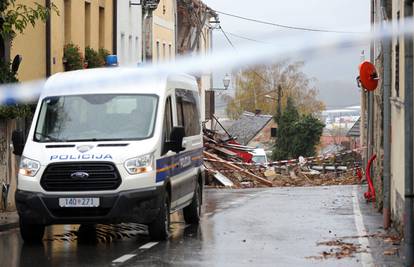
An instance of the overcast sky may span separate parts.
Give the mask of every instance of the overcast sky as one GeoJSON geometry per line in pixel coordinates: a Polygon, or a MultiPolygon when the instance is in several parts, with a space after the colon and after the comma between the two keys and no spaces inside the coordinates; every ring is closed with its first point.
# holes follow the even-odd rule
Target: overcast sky
{"type": "MultiPolygon", "coordinates": [[[[370,0],[257,0],[253,1],[243,0],[232,1],[216,0],[202,0],[214,10],[285,25],[343,31],[350,30],[369,31],[370,15],[370,0]]],[[[304,70],[306,74],[317,79],[321,97],[330,107],[339,107],[359,103],[358,90],[355,86],[355,80],[360,59],[361,50],[367,50],[369,46],[361,46],[345,50],[322,54],[309,58],[298,58],[294,60],[304,60],[306,64],[304,70]],[[331,94],[334,90],[343,92],[346,99],[338,100],[337,93],[331,94]]],[[[264,41],[268,38],[274,39],[279,37],[283,39],[283,34],[290,33],[298,34],[298,31],[289,30],[242,20],[224,15],[220,15],[221,26],[225,31],[260,41],[264,41]]],[[[229,44],[219,30],[214,30],[214,50],[228,48],[229,44]]],[[[231,42],[237,47],[250,42],[230,35],[231,42]]],[[[221,79],[224,73],[214,73],[215,87],[222,87],[221,79]]],[[[369,58],[368,51],[366,51],[367,59],[369,58]]]]}

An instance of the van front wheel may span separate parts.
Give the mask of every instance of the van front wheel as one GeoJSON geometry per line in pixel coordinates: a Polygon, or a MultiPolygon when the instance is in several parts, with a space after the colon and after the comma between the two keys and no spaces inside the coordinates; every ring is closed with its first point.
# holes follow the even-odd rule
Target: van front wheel
{"type": "Polygon", "coordinates": [[[32,243],[38,243],[42,241],[44,234],[45,229],[45,225],[41,224],[33,224],[27,223],[24,219],[20,218],[19,220],[20,232],[22,237],[25,242],[32,243]]]}
{"type": "Polygon", "coordinates": [[[193,197],[191,204],[183,209],[183,213],[185,222],[189,224],[198,224],[200,220],[201,214],[201,203],[202,203],[201,199],[202,195],[201,191],[201,187],[197,182],[197,184],[193,197]]]}
{"type": "Polygon", "coordinates": [[[169,236],[170,230],[170,206],[169,197],[168,193],[165,193],[163,204],[161,205],[159,213],[154,221],[148,225],[148,229],[151,239],[156,240],[167,240],[169,236]]]}

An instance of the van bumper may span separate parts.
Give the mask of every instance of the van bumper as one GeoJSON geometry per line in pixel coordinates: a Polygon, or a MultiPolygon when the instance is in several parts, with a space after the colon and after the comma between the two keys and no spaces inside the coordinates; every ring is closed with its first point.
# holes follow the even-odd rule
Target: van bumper
{"type": "Polygon", "coordinates": [[[113,194],[91,195],[47,195],[40,193],[18,190],[16,191],[15,196],[17,210],[20,217],[28,222],[35,224],[43,224],[47,225],[54,224],[70,224],[93,223],[112,223],[133,222],[147,224],[152,222],[158,214],[165,195],[165,191],[164,187],[155,187],[151,189],[131,190],[113,194]],[[99,197],[100,201],[100,206],[95,208],[63,208],[59,206],[59,198],[63,197],[99,197]]]}

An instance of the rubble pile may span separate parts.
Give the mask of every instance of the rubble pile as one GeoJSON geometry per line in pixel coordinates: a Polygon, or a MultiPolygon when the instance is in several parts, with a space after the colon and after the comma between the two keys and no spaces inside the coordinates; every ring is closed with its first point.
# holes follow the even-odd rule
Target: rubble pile
{"type": "Polygon", "coordinates": [[[340,157],[334,156],[327,159],[320,159],[314,158],[308,161],[303,158],[296,160],[289,160],[269,163],[267,164],[257,164],[251,161],[251,157],[250,152],[256,148],[240,145],[232,137],[208,129],[204,129],[204,166],[206,170],[207,176],[206,180],[208,185],[219,187],[242,188],[284,186],[282,187],[297,186],[310,186],[343,185],[356,184],[360,182],[356,174],[355,161],[355,157],[351,155],[341,156],[340,157]],[[314,170],[319,167],[322,171],[314,170]]]}

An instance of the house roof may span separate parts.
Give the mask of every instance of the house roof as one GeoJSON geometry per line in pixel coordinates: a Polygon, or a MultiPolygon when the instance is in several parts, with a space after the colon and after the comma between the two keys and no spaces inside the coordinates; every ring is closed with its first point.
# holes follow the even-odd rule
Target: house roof
{"type": "Polygon", "coordinates": [[[272,120],[273,116],[271,115],[256,115],[253,113],[248,112],[244,112],[238,120],[234,121],[232,125],[228,129],[228,131],[232,136],[237,137],[238,142],[243,145],[247,145],[266,125],[272,120]]]}
{"type": "Polygon", "coordinates": [[[351,137],[360,137],[360,122],[361,118],[359,118],[351,128],[348,132],[346,136],[351,137]]]}

